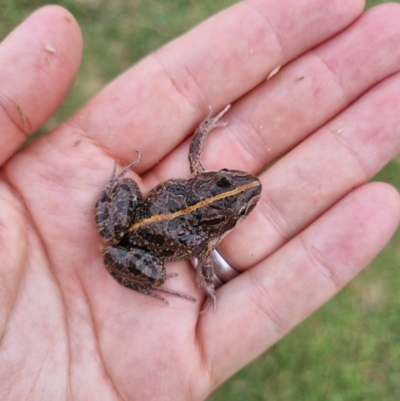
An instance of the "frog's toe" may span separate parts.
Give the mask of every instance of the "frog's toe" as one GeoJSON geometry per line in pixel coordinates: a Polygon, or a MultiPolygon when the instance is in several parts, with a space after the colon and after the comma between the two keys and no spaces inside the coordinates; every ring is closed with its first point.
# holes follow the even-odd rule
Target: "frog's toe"
{"type": "Polygon", "coordinates": [[[210,299],[213,304],[213,311],[215,314],[217,307],[217,302],[215,292],[215,290],[213,294],[209,294],[210,299]]]}
{"type": "Polygon", "coordinates": [[[196,302],[196,298],[193,297],[193,296],[183,293],[167,288],[161,287],[157,287],[159,288],[153,288],[159,291],[177,296],[191,301],[194,302],[196,302]]]}
{"type": "Polygon", "coordinates": [[[213,311],[215,314],[216,310],[216,297],[215,293],[213,294],[208,294],[208,296],[206,300],[204,308],[200,311],[200,314],[204,314],[209,308],[212,303],[213,307],[213,311]]]}
{"type": "Polygon", "coordinates": [[[167,305],[168,306],[169,306],[169,302],[163,297],[158,294],[150,292],[150,291],[146,292],[142,292],[145,294],[152,297],[157,299],[161,301],[167,305]]]}
{"type": "Polygon", "coordinates": [[[179,273],[174,272],[172,273],[167,273],[166,275],[166,279],[169,279],[170,278],[179,276],[179,273]]]}

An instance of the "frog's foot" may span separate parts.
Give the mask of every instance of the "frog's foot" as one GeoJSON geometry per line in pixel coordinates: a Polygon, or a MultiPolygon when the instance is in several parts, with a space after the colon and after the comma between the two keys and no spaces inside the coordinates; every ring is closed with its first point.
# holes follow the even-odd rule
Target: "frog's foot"
{"type": "Polygon", "coordinates": [[[210,131],[215,128],[220,127],[225,127],[227,124],[227,122],[223,123],[218,123],[218,122],[223,115],[230,109],[231,105],[229,103],[221,112],[214,117],[212,117],[213,113],[213,108],[210,104],[209,107],[209,112],[206,118],[201,124],[201,126],[206,126],[208,131],[210,131]]]}
{"type": "MultiPolygon", "coordinates": [[[[181,297],[182,298],[189,300],[193,302],[196,302],[196,298],[193,297],[187,294],[172,290],[167,288],[161,287],[152,287],[152,290],[162,291],[163,292],[181,297]]],[[[179,276],[179,274],[175,272],[171,273],[166,274],[166,279],[179,276]]]]}
{"type": "Polygon", "coordinates": [[[134,288],[131,285],[129,288],[133,289],[139,292],[157,299],[162,301],[163,302],[167,305],[169,305],[169,302],[163,297],[156,293],[150,291],[155,291],[153,290],[160,291],[173,295],[189,300],[193,302],[197,302],[195,298],[187,294],[186,294],[166,288],[160,287],[154,287],[142,289],[134,288]]]}
{"type": "MultiPolygon", "coordinates": [[[[169,305],[169,303],[165,298],[158,294],[152,291],[161,291],[165,293],[172,294],[191,301],[196,302],[195,298],[189,295],[176,291],[166,288],[154,286],[149,286],[139,283],[132,281],[130,281],[125,278],[118,277],[118,275],[111,273],[111,274],[118,282],[126,287],[142,294],[150,296],[159,300],[163,302],[167,305],[169,305]]],[[[173,274],[174,276],[179,274],[173,274]]]]}
{"type": "MultiPolygon", "coordinates": [[[[176,291],[166,288],[160,287],[151,288],[154,290],[160,291],[177,296],[189,300],[193,302],[196,302],[196,298],[187,294],[186,294],[176,291]]],[[[161,298],[163,297],[158,296],[161,298]]],[[[156,295],[155,293],[154,295],[156,295]]]]}
{"type": "Polygon", "coordinates": [[[116,173],[116,163],[114,160],[114,166],[112,178],[111,180],[122,178],[125,174],[140,162],[142,157],[142,153],[140,150],[136,149],[136,151],[138,154],[138,155],[137,159],[128,165],[124,167],[117,177],[115,177],[116,173]]]}
{"type": "MultiPolygon", "coordinates": [[[[152,297],[161,301],[167,305],[168,306],[169,306],[169,302],[163,297],[158,294],[154,293],[153,293],[149,291],[143,292],[145,291],[141,291],[135,290],[137,291],[144,294],[152,297]]],[[[132,289],[134,288],[128,287],[132,289]]]]}
{"type": "Polygon", "coordinates": [[[216,300],[214,278],[214,273],[213,262],[211,256],[214,247],[211,243],[203,252],[198,258],[198,263],[196,267],[197,279],[198,286],[207,294],[213,304],[213,311],[216,312],[216,308],[217,304],[216,300]]]}
{"type": "Polygon", "coordinates": [[[209,113],[205,119],[201,123],[195,132],[189,151],[189,161],[190,165],[191,173],[195,176],[201,173],[205,170],[200,160],[206,138],[209,132],[215,128],[220,127],[226,126],[226,123],[218,123],[219,119],[230,109],[230,103],[217,115],[212,118],[213,110],[212,106],[209,106],[209,113]]]}
{"type": "Polygon", "coordinates": [[[212,303],[213,307],[213,311],[215,314],[217,306],[217,302],[215,292],[215,290],[210,288],[204,288],[203,286],[203,290],[207,293],[208,297],[207,302],[203,310],[200,311],[201,314],[205,313],[208,309],[210,304],[212,303]]]}
{"type": "Polygon", "coordinates": [[[143,284],[132,280],[114,271],[109,271],[111,275],[117,282],[125,287],[135,291],[142,294],[152,297],[161,301],[167,305],[169,305],[168,301],[163,297],[156,293],[150,291],[154,290],[158,290],[159,288],[147,285],[143,285],[143,284]]]}

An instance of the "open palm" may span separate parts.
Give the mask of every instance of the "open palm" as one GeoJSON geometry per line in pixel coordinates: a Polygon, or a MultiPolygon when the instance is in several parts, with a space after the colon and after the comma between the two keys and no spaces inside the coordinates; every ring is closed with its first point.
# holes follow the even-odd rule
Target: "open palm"
{"type": "Polygon", "coordinates": [[[0,44],[0,160],[2,164],[0,188],[0,385],[1,399],[57,399],[201,400],[233,373],[270,346],[342,288],[381,250],[396,228],[400,218],[400,200],[397,191],[385,183],[365,183],[399,151],[400,35],[400,6],[384,5],[362,16],[361,0],[321,2],[314,0],[275,2],[252,0],[235,5],[146,58],[113,82],[67,122],[22,150],[20,144],[49,118],[65,96],[77,72],[82,42],[76,22],[66,10],[53,6],[38,10],[0,44]],[[94,205],[111,174],[114,159],[120,168],[137,158],[135,149],[142,150],[142,160],[128,176],[136,180],[144,193],[168,178],[189,178],[188,149],[191,133],[206,114],[210,103],[217,111],[230,102],[234,105],[224,119],[230,123],[209,136],[202,161],[206,169],[232,168],[259,174],[264,190],[260,202],[250,217],[221,243],[220,251],[242,274],[217,290],[218,309],[200,314],[205,296],[195,285],[193,268],[186,262],[170,264],[167,271],[180,273],[163,286],[195,296],[197,303],[167,295],[169,305],[122,287],[105,270],[101,255],[102,242],[94,222],[94,205]],[[271,79],[266,79],[277,66],[285,66],[271,79]]]}

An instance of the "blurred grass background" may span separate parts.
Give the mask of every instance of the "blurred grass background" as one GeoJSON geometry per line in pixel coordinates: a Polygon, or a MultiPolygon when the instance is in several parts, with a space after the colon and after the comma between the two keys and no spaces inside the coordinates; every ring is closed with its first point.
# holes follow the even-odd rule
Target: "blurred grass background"
{"type": "MultiPolygon", "coordinates": [[[[237,401],[291,400],[362,401],[400,401],[400,279],[398,270],[400,266],[400,230],[390,243],[365,271],[336,297],[271,349],[238,373],[209,397],[208,401],[232,400],[237,401]]],[[[68,8],[77,19],[83,32],[85,46],[82,66],[77,80],[70,94],[54,117],[50,119],[38,134],[48,131],[64,120],[89,99],[107,83],[139,59],[169,40],[184,32],[212,14],[235,2],[231,0],[65,0],[52,2],[68,8]]],[[[9,31],[35,9],[46,4],[43,0],[0,0],[0,39],[4,38],[9,31]]],[[[397,158],[378,174],[374,179],[389,182],[400,189],[400,159],[397,158]]],[[[367,1],[368,8],[384,1],[367,1]]]]}

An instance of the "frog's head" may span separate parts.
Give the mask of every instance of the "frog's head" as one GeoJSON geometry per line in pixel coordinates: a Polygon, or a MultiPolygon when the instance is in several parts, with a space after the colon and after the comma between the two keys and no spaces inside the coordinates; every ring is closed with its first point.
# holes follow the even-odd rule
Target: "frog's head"
{"type": "Polygon", "coordinates": [[[260,180],[251,174],[240,171],[224,169],[218,171],[218,173],[214,181],[220,193],[222,200],[225,200],[226,206],[228,209],[232,209],[232,212],[238,216],[237,224],[245,218],[255,207],[261,195],[262,187],[260,180]]]}
{"type": "MultiPolygon", "coordinates": [[[[216,236],[221,236],[227,233],[247,217],[256,205],[260,197],[262,188],[260,180],[256,177],[248,173],[234,170],[223,169],[219,171],[206,172],[202,175],[208,175],[210,179],[206,181],[213,183],[209,186],[207,204],[202,215],[202,220],[209,219],[210,223],[215,222],[218,224],[213,224],[213,231],[209,230],[211,235],[216,236]]],[[[207,223],[203,221],[204,225],[207,223]]]]}

